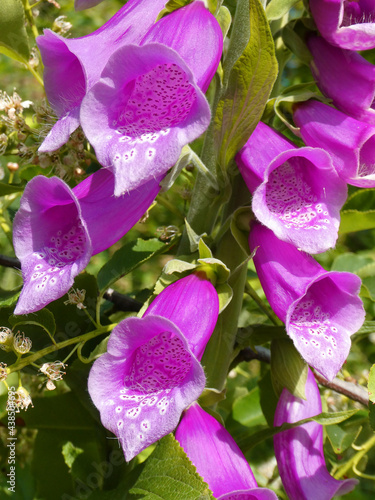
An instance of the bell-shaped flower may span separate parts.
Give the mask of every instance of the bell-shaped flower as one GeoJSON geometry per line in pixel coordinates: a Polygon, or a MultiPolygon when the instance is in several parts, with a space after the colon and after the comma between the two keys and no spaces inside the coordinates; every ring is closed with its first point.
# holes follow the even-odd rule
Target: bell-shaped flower
{"type": "Polygon", "coordinates": [[[288,242],[309,253],[323,252],[334,246],[337,239],[340,220],[340,210],[346,199],[348,186],[338,176],[327,153],[321,149],[313,148],[298,148],[275,130],[260,122],[243,148],[236,157],[240,171],[249,189],[253,193],[252,208],[258,220],[271,229],[282,240],[288,242]]]}
{"type": "Polygon", "coordinates": [[[308,146],[321,148],[330,154],[335,168],[339,175],[346,183],[360,187],[375,188],[375,127],[350,117],[330,106],[315,100],[310,100],[296,105],[293,117],[295,123],[300,129],[301,137],[308,146]]]}
{"type": "Polygon", "coordinates": [[[107,352],[94,362],[88,378],[88,389],[95,406],[99,409],[102,423],[108,429],[117,436],[121,443],[127,462],[148,446],[174,430],[177,425],[183,410],[199,397],[205,386],[205,378],[204,371],[198,360],[216,324],[219,308],[218,296],[214,287],[202,274],[194,274],[177,281],[162,291],[153,302],[142,318],[131,317],[124,320],[113,330],[108,342],[107,352]]]}
{"type": "Polygon", "coordinates": [[[323,37],[331,44],[347,49],[359,51],[375,48],[375,4],[373,0],[310,0],[309,4],[311,12],[318,29],[323,37]]]}
{"type": "Polygon", "coordinates": [[[110,169],[100,169],[72,189],[58,177],[47,178],[43,176],[37,176],[28,183],[20,202],[20,208],[15,216],[13,238],[15,252],[21,263],[24,285],[15,310],[15,314],[27,314],[38,310],[67,293],[73,284],[75,278],[87,265],[91,256],[108,248],[121,238],[141,217],[147,210],[160,190],[159,184],[160,180],[152,180],[143,186],[117,198],[113,197],[114,183],[114,176],[110,169]]]}
{"type": "MultiPolygon", "coordinates": [[[[164,7],[166,0],[129,0],[109,21],[96,31],[86,36],[78,38],[66,38],[47,29],[36,40],[40,51],[44,67],[44,84],[47,97],[53,109],[58,116],[58,120],[40,147],[39,152],[54,151],[63,145],[69,139],[69,135],[79,126],[79,113],[80,105],[85,94],[99,78],[111,54],[124,44],[139,44],[147,31],[154,23],[159,13],[164,7]]],[[[85,5],[85,7],[94,5],[93,1],[80,1],[79,6],[85,5]]]]}
{"type": "Polygon", "coordinates": [[[199,474],[208,485],[214,496],[219,500],[277,500],[276,494],[267,488],[259,488],[247,460],[230,434],[217,420],[202,409],[198,404],[194,403],[186,411],[176,431],[175,436],[199,474]]]}
{"type": "Polygon", "coordinates": [[[202,90],[206,90],[219,62],[222,48],[222,33],[216,20],[205,7],[203,3],[198,1],[176,11],[157,22],[145,36],[140,45],[124,45],[111,55],[102,73],[101,78],[83,98],[80,116],[81,125],[88,139],[94,148],[99,162],[114,169],[116,178],[115,192],[116,196],[145,182],[158,175],[163,175],[177,161],[182,147],[196,138],[206,130],[210,121],[210,109],[202,90]]]}
{"type": "Polygon", "coordinates": [[[352,273],[328,271],[324,269],[310,256],[291,245],[278,239],[273,232],[257,223],[251,226],[249,241],[250,251],[255,251],[254,262],[261,285],[270,304],[275,313],[285,324],[287,333],[306,362],[331,381],[344,364],[349,352],[351,344],[350,336],[362,326],[365,314],[361,300],[358,296],[361,284],[360,279],[352,273]]]}
{"type": "Polygon", "coordinates": [[[316,82],[323,94],[330,98],[336,107],[347,114],[359,120],[375,125],[375,107],[374,103],[375,95],[375,66],[369,62],[359,54],[353,51],[345,50],[332,46],[322,38],[318,37],[311,37],[308,41],[308,46],[313,58],[311,65],[311,69],[316,82]]]}
{"type": "MultiPolygon", "coordinates": [[[[274,447],[280,476],[289,500],[329,500],[335,496],[342,495],[352,490],[359,481],[355,479],[336,480],[329,474],[325,462],[323,450],[323,426],[313,421],[292,429],[281,432],[274,436],[274,447]]],[[[307,401],[294,396],[285,388],[279,399],[275,414],[274,425],[279,426],[286,422],[291,423],[320,414],[322,410],[320,393],[312,372],[309,370],[305,389],[307,401]]]]}

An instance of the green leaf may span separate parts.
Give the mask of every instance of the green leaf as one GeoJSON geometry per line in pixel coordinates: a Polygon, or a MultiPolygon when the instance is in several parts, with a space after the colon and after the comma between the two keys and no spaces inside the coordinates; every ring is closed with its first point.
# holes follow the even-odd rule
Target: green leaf
{"type": "Polygon", "coordinates": [[[271,0],[266,8],[266,13],[267,17],[270,21],[279,19],[291,9],[299,0],[271,0]]]}
{"type": "Polygon", "coordinates": [[[370,402],[369,405],[369,419],[370,425],[373,431],[375,432],[375,406],[374,404],[370,402]]]}
{"type": "Polygon", "coordinates": [[[199,404],[203,407],[207,407],[212,406],[216,404],[225,399],[226,390],[225,388],[222,392],[214,388],[205,388],[199,398],[199,404]]]}
{"type": "Polygon", "coordinates": [[[341,210],[341,221],[339,231],[340,235],[341,234],[360,231],[375,228],[375,210],[370,210],[362,212],[358,210],[349,209],[347,210],[341,210]]]}
{"type": "Polygon", "coordinates": [[[344,206],[344,210],[351,209],[363,211],[371,210],[375,205],[375,189],[367,188],[362,188],[353,192],[348,198],[344,206]]]}
{"type": "Polygon", "coordinates": [[[207,485],[198,474],[183,450],[172,435],[167,435],[158,444],[158,445],[147,461],[144,468],[134,486],[130,491],[132,498],[152,500],[195,500],[193,499],[205,500],[214,499],[207,485]]]}
{"type": "Polygon", "coordinates": [[[338,424],[334,424],[327,427],[326,431],[329,440],[335,453],[338,454],[342,453],[351,446],[358,436],[362,429],[362,426],[351,426],[348,428],[338,424]]]}
{"type": "Polygon", "coordinates": [[[250,207],[241,207],[235,211],[232,217],[230,224],[230,229],[233,236],[242,250],[246,256],[250,255],[249,242],[248,244],[249,234],[250,222],[253,217],[252,212],[250,207]]]}
{"type": "Polygon", "coordinates": [[[215,146],[218,153],[218,163],[224,171],[236,154],[244,145],[255,128],[261,117],[268,98],[277,75],[278,70],[274,44],[262,4],[259,0],[238,0],[236,14],[234,20],[231,40],[227,55],[223,65],[224,74],[223,83],[223,93],[219,101],[214,119],[214,134],[215,146]]]}
{"type": "Polygon", "coordinates": [[[233,295],[233,291],[231,287],[228,283],[222,283],[217,285],[216,286],[216,290],[218,294],[219,300],[219,312],[221,313],[228,305],[232,299],[233,295]]]}
{"type": "Polygon", "coordinates": [[[0,289],[0,307],[2,307],[13,306],[17,301],[19,297],[21,290],[21,288],[20,288],[15,291],[16,290],[8,290],[10,291],[0,289]]]}
{"type": "MultiPolygon", "coordinates": [[[[24,191],[25,185],[13,184],[8,184],[0,182],[0,196],[4,196],[15,193],[24,191]]],[[[0,7],[0,12],[1,10],[1,5],[0,7]]]]}
{"type": "Polygon", "coordinates": [[[224,6],[221,6],[216,17],[219,24],[221,28],[223,35],[223,39],[225,39],[229,30],[232,20],[232,18],[230,12],[228,8],[224,6]]]}
{"type": "Polygon", "coordinates": [[[75,447],[72,442],[68,441],[63,445],[62,450],[63,457],[66,464],[69,468],[70,470],[72,467],[74,462],[78,456],[84,452],[85,451],[81,448],[75,447]]]}
{"type": "Polygon", "coordinates": [[[255,388],[245,395],[235,400],[233,404],[233,419],[243,425],[247,427],[252,427],[258,425],[264,425],[267,423],[262,411],[260,403],[260,394],[259,387],[255,387],[255,388]]]}
{"type": "Polygon", "coordinates": [[[309,65],[312,58],[312,56],[304,41],[294,28],[295,28],[295,22],[293,21],[286,25],[282,30],[282,38],[286,46],[291,52],[297,56],[299,60],[303,62],[304,64],[309,65]]]}
{"type": "Polygon", "coordinates": [[[303,360],[290,339],[276,339],[271,342],[271,371],[272,381],[276,394],[279,396],[284,388],[288,389],[292,395],[306,400],[305,389],[308,371],[308,367],[304,360],[303,360]]]}
{"type": "Polygon", "coordinates": [[[269,369],[263,377],[259,382],[260,403],[262,410],[263,414],[267,421],[269,427],[273,427],[274,417],[276,409],[278,403],[278,399],[273,388],[271,376],[271,371],[269,369]]]}
{"type": "Polygon", "coordinates": [[[368,388],[369,398],[370,402],[375,403],[375,364],[371,367],[369,375],[368,388]]]}
{"type": "Polygon", "coordinates": [[[135,242],[133,241],[125,245],[116,252],[111,258],[100,270],[98,274],[98,284],[100,292],[102,293],[119,279],[126,275],[154,256],[167,251],[173,243],[171,242],[167,244],[155,238],[144,240],[138,238],[135,242]]]}
{"type": "Polygon", "coordinates": [[[249,346],[254,349],[256,345],[261,345],[269,342],[275,339],[288,339],[284,326],[277,326],[258,324],[254,324],[247,327],[241,328],[237,331],[236,342],[239,348],[242,349],[249,346]]]}
{"type": "Polygon", "coordinates": [[[32,313],[25,315],[13,315],[9,318],[9,322],[14,329],[21,325],[33,325],[41,327],[52,339],[55,334],[56,330],[56,325],[55,320],[53,315],[50,311],[46,309],[42,309],[42,310],[32,313]]]}
{"type": "Polygon", "coordinates": [[[27,35],[25,27],[25,15],[23,5],[21,0],[1,0],[0,5],[0,52],[16,60],[24,63],[28,61],[30,54],[27,35]]]}
{"type": "Polygon", "coordinates": [[[374,261],[371,257],[359,255],[349,252],[340,255],[335,258],[331,267],[331,271],[340,271],[356,273],[363,268],[374,261]]]}
{"type": "Polygon", "coordinates": [[[156,20],[157,21],[159,20],[166,15],[192,2],[194,0],[168,0],[166,3],[165,7],[159,14],[156,20]]]}

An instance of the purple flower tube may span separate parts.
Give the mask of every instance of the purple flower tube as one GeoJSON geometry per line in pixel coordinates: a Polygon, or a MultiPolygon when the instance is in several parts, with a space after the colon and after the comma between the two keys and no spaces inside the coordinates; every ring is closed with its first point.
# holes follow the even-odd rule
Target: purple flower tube
{"type": "Polygon", "coordinates": [[[83,99],[80,114],[81,125],[88,139],[94,148],[99,162],[114,169],[116,178],[115,192],[116,196],[145,182],[158,175],[163,175],[177,161],[182,147],[196,138],[206,130],[210,121],[210,109],[204,94],[220,60],[222,48],[222,34],[218,23],[201,2],[194,2],[162,19],[149,30],[139,46],[127,44],[118,49],[109,59],[98,82],[91,89],[83,99]]]}
{"type": "Polygon", "coordinates": [[[375,4],[373,0],[358,0],[354,1],[342,0],[309,0],[310,9],[318,29],[323,37],[331,44],[345,49],[356,50],[358,51],[370,49],[375,47],[375,4]]]}
{"type": "Polygon", "coordinates": [[[315,148],[298,148],[276,131],[260,122],[243,148],[236,157],[240,171],[249,189],[253,194],[252,209],[257,218],[274,232],[278,238],[288,242],[309,253],[323,252],[334,246],[337,239],[340,220],[340,209],[346,200],[347,188],[334,169],[331,159],[325,151],[315,148]]]}
{"type": "MultiPolygon", "coordinates": [[[[326,467],[323,451],[323,426],[313,421],[274,435],[274,447],[280,476],[289,500],[329,500],[337,495],[342,495],[352,490],[358,483],[357,479],[336,480],[329,473],[326,467]]],[[[281,395],[275,413],[274,425],[279,426],[286,422],[291,423],[317,415],[322,412],[320,393],[312,372],[309,369],[306,385],[307,400],[295,397],[285,388],[281,395]]]]}
{"type": "Polygon", "coordinates": [[[349,115],[359,120],[375,125],[375,111],[374,107],[375,91],[375,66],[370,63],[360,55],[353,51],[340,49],[332,46],[323,39],[319,37],[311,37],[308,42],[308,46],[314,59],[311,63],[311,69],[316,82],[323,94],[332,99],[334,105],[339,109],[349,115]]]}
{"type": "Polygon", "coordinates": [[[285,324],[287,333],[304,360],[329,380],[333,379],[345,361],[351,346],[350,336],[362,326],[365,316],[362,303],[358,295],[361,284],[360,279],[353,273],[326,271],[310,256],[291,245],[280,240],[267,228],[256,223],[251,227],[249,240],[250,250],[256,252],[253,258],[257,273],[266,296],[274,312],[285,324]]]}
{"type": "Polygon", "coordinates": [[[102,2],[104,0],[75,0],[74,5],[75,10],[77,11],[81,11],[95,6],[102,2]]]}
{"type": "Polygon", "coordinates": [[[296,106],[293,117],[295,124],[299,127],[302,138],[308,146],[321,148],[328,152],[339,175],[346,183],[360,187],[375,187],[375,127],[350,117],[343,113],[319,101],[309,100],[296,106]]]}
{"type": "Polygon", "coordinates": [[[258,488],[252,471],[246,459],[230,434],[216,419],[204,411],[197,403],[193,403],[186,411],[176,431],[176,438],[195,467],[198,473],[208,485],[215,498],[222,500],[277,500],[276,494],[267,488],[258,488]]]}
{"type": "Polygon", "coordinates": [[[88,378],[88,389],[93,402],[100,412],[102,424],[117,436],[121,443],[127,462],[148,446],[174,430],[177,425],[183,410],[199,397],[205,386],[205,377],[203,369],[198,360],[215,326],[219,310],[218,296],[213,285],[201,275],[194,274],[179,280],[166,288],[153,302],[143,318],[130,317],[124,320],[114,329],[109,339],[107,352],[94,362],[88,378]]]}
{"type": "Polygon", "coordinates": [[[96,31],[86,36],[79,38],[65,38],[49,30],[44,30],[44,34],[37,38],[37,44],[40,50],[44,67],[44,81],[47,98],[59,119],[38,150],[42,152],[54,151],[63,145],[69,139],[69,135],[79,126],[79,111],[82,100],[85,94],[100,77],[101,73],[111,54],[125,44],[139,44],[147,31],[154,23],[158,14],[165,5],[166,0],[130,0],[106,23],[96,31]]]}
{"type": "Polygon", "coordinates": [[[113,196],[114,176],[110,169],[101,169],[87,178],[71,190],[61,179],[55,177],[49,178],[37,176],[28,183],[21,199],[20,207],[14,219],[13,241],[16,255],[20,259],[24,281],[24,286],[15,310],[15,314],[27,314],[38,310],[67,293],[73,284],[75,278],[86,266],[92,256],[108,248],[121,238],[145,213],[160,190],[159,183],[161,179],[152,180],[141,187],[117,198],[113,196]]]}

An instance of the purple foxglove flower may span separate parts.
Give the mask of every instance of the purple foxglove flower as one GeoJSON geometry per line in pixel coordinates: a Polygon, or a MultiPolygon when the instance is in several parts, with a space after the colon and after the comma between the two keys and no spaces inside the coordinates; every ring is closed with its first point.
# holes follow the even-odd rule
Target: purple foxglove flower
{"type": "Polygon", "coordinates": [[[198,473],[208,485],[215,498],[222,500],[277,500],[276,494],[270,490],[258,487],[251,469],[245,457],[228,431],[213,417],[204,411],[197,403],[193,403],[186,411],[176,431],[176,438],[195,467],[198,473]]]}
{"type": "MultiPolygon", "coordinates": [[[[352,490],[358,482],[356,479],[336,480],[329,473],[326,467],[323,451],[323,426],[315,422],[309,422],[293,429],[284,431],[274,436],[274,447],[280,476],[289,500],[328,500],[337,495],[342,495],[352,490]]],[[[320,393],[312,372],[309,370],[305,389],[308,400],[304,400],[293,396],[286,388],[282,391],[275,413],[274,425],[279,426],[286,422],[293,423],[306,418],[312,417],[322,412],[320,393]]]]}
{"type": "Polygon", "coordinates": [[[96,31],[84,37],[71,39],[63,37],[49,30],[44,30],[44,35],[37,37],[37,43],[40,50],[44,67],[44,81],[46,93],[49,101],[59,119],[38,150],[43,152],[56,150],[68,140],[70,135],[79,125],[79,108],[85,94],[100,77],[102,71],[108,60],[109,56],[124,44],[139,44],[147,31],[154,23],[158,14],[164,7],[166,0],[129,0],[109,21],[96,31]]]}
{"type": "Polygon", "coordinates": [[[309,100],[296,106],[293,117],[295,124],[299,127],[302,138],[308,146],[321,148],[328,152],[333,160],[333,164],[340,177],[347,183],[360,187],[375,187],[375,127],[350,117],[334,108],[316,100],[309,100]]]}
{"type": "Polygon", "coordinates": [[[331,381],[342,366],[349,352],[351,343],[350,336],[358,330],[363,323],[365,315],[362,303],[358,295],[362,281],[355,275],[347,272],[331,272],[324,270],[311,256],[300,251],[294,246],[277,239],[273,232],[257,223],[251,227],[249,240],[250,250],[256,252],[253,259],[262,287],[269,302],[276,315],[285,323],[287,333],[306,362],[331,381]]]}
{"type": "Polygon", "coordinates": [[[338,176],[327,153],[321,149],[313,148],[298,148],[276,131],[260,122],[241,151],[237,155],[236,160],[242,175],[249,189],[253,194],[252,209],[257,218],[268,227],[282,240],[288,242],[309,253],[323,252],[334,246],[337,239],[340,220],[340,209],[346,200],[347,186],[338,176]]]}
{"type": "Polygon", "coordinates": [[[100,252],[114,244],[135,224],[146,211],[158,193],[160,179],[151,181],[139,188],[117,198],[113,197],[114,176],[110,169],[100,169],[71,190],[62,180],[56,177],[48,178],[38,175],[27,184],[17,213],[14,220],[14,244],[15,252],[21,263],[24,282],[24,286],[15,310],[15,314],[26,314],[39,310],[49,303],[63,296],[73,285],[74,277],[86,267],[92,255],[100,252]]]}
{"type": "Polygon", "coordinates": [[[77,11],[81,11],[95,6],[102,2],[104,0],[75,0],[74,5],[75,10],[77,11]]]}
{"type": "Polygon", "coordinates": [[[311,63],[311,69],[316,82],[323,94],[332,99],[333,104],[339,109],[349,115],[359,120],[375,125],[375,111],[374,107],[375,91],[375,66],[368,62],[360,55],[353,51],[345,50],[332,46],[323,39],[319,37],[311,37],[308,42],[308,46],[314,59],[311,63]]]}
{"type": "Polygon", "coordinates": [[[196,357],[195,352],[202,352],[217,320],[219,308],[218,297],[213,285],[201,276],[191,275],[179,280],[162,292],[152,304],[152,312],[147,311],[143,318],[128,317],[116,327],[109,338],[107,352],[94,362],[88,378],[88,390],[93,401],[99,410],[103,425],[117,436],[121,443],[127,462],[151,444],[174,430],[177,425],[183,410],[199,397],[205,386],[205,377],[203,369],[196,357]]]}
{"type": "Polygon", "coordinates": [[[88,139],[94,148],[98,159],[102,165],[114,168],[116,179],[115,192],[116,196],[143,183],[157,175],[163,175],[177,161],[182,147],[196,138],[206,130],[210,121],[210,111],[208,103],[201,89],[206,90],[219,62],[222,46],[222,35],[218,23],[201,2],[194,2],[162,19],[151,28],[139,46],[131,45],[122,46],[110,57],[102,73],[100,81],[93,86],[83,99],[80,114],[81,125],[88,139]]]}
{"type": "Polygon", "coordinates": [[[345,49],[358,50],[365,50],[375,48],[375,4],[373,0],[310,0],[309,5],[317,27],[323,37],[331,44],[345,49]]]}

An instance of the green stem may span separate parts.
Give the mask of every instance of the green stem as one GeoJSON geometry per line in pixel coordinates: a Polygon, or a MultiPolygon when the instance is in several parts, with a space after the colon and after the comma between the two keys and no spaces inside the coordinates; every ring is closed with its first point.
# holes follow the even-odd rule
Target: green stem
{"type": "Polygon", "coordinates": [[[345,476],[352,468],[356,469],[356,467],[359,463],[362,458],[369,452],[371,448],[375,446],[375,435],[369,439],[362,445],[360,450],[347,462],[341,467],[337,471],[334,475],[335,479],[339,479],[345,476]]]}
{"type": "Polygon", "coordinates": [[[157,198],[157,202],[159,203],[175,215],[183,222],[184,218],[182,214],[166,197],[162,195],[158,195],[157,198]]]}
{"type": "Polygon", "coordinates": [[[44,83],[42,78],[36,70],[27,62],[25,62],[25,64],[27,68],[32,74],[41,86],[44,88],[44,83]]]}
{"type": "Polygon", "coordinates": [[[258,306],[267,316],[276,326],[280,326],[282,323],[277,317],[272,310],[268,307],[267,306],[258,295],[256,291],[252,288],[248,281],[245,286],[245,293],[251,297],[258,306]]]}
{"type": "Polygon", "coordinates": [[[104,326],[86,334],[81,335],[61,342],[55,345],[50,346],[41,350],[30,356],[25,357],[21,359],[12,365],[8,369],[8,374],[20,370],[31,363],[51,353],[64,348],[70,345],[78,344],[82,342],[85,342],[102,334],[111,332],[116,325],[117,327],[117,323],[104,326]]]}
{"type": "Polygon", "coordinates": [[[39,36],[38,30],[35,24],[34,18],[32,13],[32,9],[30,5],[29,0],[23,0],[23,3],[26,17],[30,25],[30,27],[35,38],[39,36]]]}

